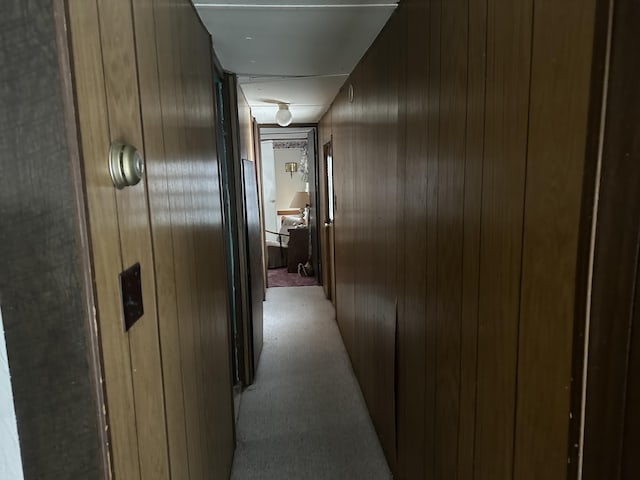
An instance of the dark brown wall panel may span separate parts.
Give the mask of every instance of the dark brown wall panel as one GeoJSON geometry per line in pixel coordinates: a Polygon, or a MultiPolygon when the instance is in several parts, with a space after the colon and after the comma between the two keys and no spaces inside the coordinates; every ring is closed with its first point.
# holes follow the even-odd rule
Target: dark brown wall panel
{"type": "MultiPolygon", "coordinates": [[[[427,108],[428,51],[412,47],[407,52],[407,77],[400,95],[413,99],[412,105],[402,102],[406,132],[407,155],[398,158],[398,180],[405,187],[398,189],[398,203],[406,207],[398,210],[398,242],[406,248],[398,249],[398,342],[397,375],[398,390],[397,419],[398,471],[403,479],[410,473],[417,478],[424,478],[425,434],[425,411],[433,409],[424,407],[434,400],[426,396],[426,381],[415,381],[425,378],[425,305],[426,281],[427,225],[423,218],[427,207],[427,188],[426,153],[428,142],[427,120],[426,116],[427,108]]],[[[428,47],[429,31],[423,27],[429,12],[427,3],[411,2],[407,9],[408,25],[407,36],[417,43],[428,47]]]]}
{"type": "Polygon", "coordinates": [[[579,225],[586,146],[595,2],[573,1],[559,2],[537,0],[534,9],[525,209],[523,240],[516,425],[514,479],[559,478],[566,474],[570,408],[572,349],[574,322],[584,320],[575,318],[576,281],[579,225]]]}
{"type": "Polygon", "coordinates": [[[511,478],[512,471],[520,284],[527,136],[531,30],[532,26],[532,1],[491,0],[488,5],[487,18],[487,46],[485,127],[480,252],[480,272],[475,473],[477,478],[495,480],[511,478]]]}
{"type": "Polygon", "coordinates": [[[464,234],[462,286],[462,308],[460,374],[460,407],[458,449],[458,478],[463,479],[474,479],[477,354],[480,246],[480,231],[482,196],[482,176],[484,157],[484,151],[486,64],[486,24],[487,6],[484,0],[470,0],[469,5],[469,18],[475,20],[469,22],[468,43],[468,71],[466,145],[464,203],[464,234]]]}
{"type": "Polygon", "coordinates": [[[437,439],[435,451],[435,478],[455,478],[457,470],[460,377],[460,354],[464,225],[464,171],[466,156],[466,146],[464,140],[466,132],[467,88],[468,4],[465,0],[442,1],[440,13],[441,33],[441,45],[447,49],[440,59],[440,90],[438,174],[436,180],[438,188],[436,231],[438,246],[438,254],[435,266],[437,279],[436,297],[436,382],[437,386],[435,408],[438,413],[435,420],[435,435],[437,439]]]}
{"type": "Polygon", "coordinates": [[[601,170],[593,260],[593,270],[589,340],[584,440],[583,476],[584,480],[609,479],[632,479],[638,475],[638,450],[639,388],[638,333],[640,326],[638,315],[638,305],[640,226],[640,203],[637,198],[640,187],[640,93],[637,86],[640,79],[637,57],[638,32],[637,25],[640,18],[640,6],[636,1],[622,0],[606,4],[613,5],[610,29],[611,49],[606,62],[608,68],[607,99],[602,125],[601,170]]]}
{"type": "Polygon", "coordinates": [[[354,266],[352,254],[352,241],[354,216],[352,209],[352,193],[353,189],[351,185],[354,173],[352,161],[352,156],[353,106],[348,100],[347,88],[343,88],[338,95],[334,103],[332,113],[332,126],[334,150],[334,185],[336,201],[335,206],[335,243],[342,246],[335,251],[336,299],[336,310],[337,320],[348,352],[353,362],[354,352],[352,346],[354,331],[354,293],[353,272],[354,266]]]}
{"type": "Polygon", "coordinates": [[[332,283],[334,278],[333,269],[333,225],[327,225],[329,218],[328,210],[327,187],[327,177],[325,152],[325,145],[331,141],[331,114],[329,112],[318,126],[318,183],[319,187],[318,194],[318,200],[319,204],[318,215],[319,232],[320,240],[320,253],[322,276],[321,278],[325,296],[333,302],[333,287],[332,283]]]}
{"type": "MultiPolygon", "coordinates": [[[[438,190],[438,173],[440,90],[441,40],[441,18],[442,0],[436,0],[428,3],[429,12],[427,17],[429,36],[428,44],[425,50],[428,54],[428,71],[426,97],[426,118],[427,126],[426,159],[427,191],[425,214],[421,221],[426,223],[426,259],[424,272],[426,284],[424,295],[426,319],[424,343],[425,353],[425,365],[424,380],[417,378],[416,381],[425,381],[425,441],[423,454],[425,461],[425,478],[435,477],[436,458],[435,453],[437,440],[435,432],[435,426],[437,415],[435,406],[437,391],[436,377],[437,365],[436,357],[437,353],[437,257],[438,253],[437,230],[438,190]]],[[[413,102],[408,96],[406,102],[409,108],[413,102]]],[[[407,141],[407,152],[413,146],[407,141]]],[[[420,42],[414,47],[420,52],[420,42]]],[[[409,46],[413,39],[408,38],[409,46]]],[[[411,478],[411,471],[406,478],[411,478]]],[[[398,207],[404,208],[405,204],[398,207]]]]}
{"type": "Polygon", "coordinates": [[[594,0],[583,6],[526,0],[406,0],[398,10],[347,81],[321,125],[331,122],[338,201],[335,228],[337,314],[343,337],[390,465],[398,478],[460,479],[566,478],[572,344],[575,319],[574,305],[589,98],[594,0]],[[397,332],[389,319],[394,299],[397,303],[397,332]],[[354,86],[354,103],[347,101],[348,85],[354,86]],[[395,450],[388,439],[395,421],[395,450]],[[395,356],[388,348],[395,334],[395,356]]]}
{"type": "Polygon", "coordinates": [[[340,225],[340,242],[347,247],[340,259],[336,260],[337,282],[351,286],[338,291],[338,296],[353,294],[353,304],[338,300],[338,320],[346,334],[354,369],[357,373],[371,414],[377,426],[383,448],[393,465],[395,454],[395,395],[394,390],[396,302],[396,238],[395,234],[397,182],[379,180],[397,177],[396,164],[398,141],[398,91],[400,80],[394,72],[400,68],[395,50],[399,24],[392,22],[381,36],[387,39],[385,48],[371,51],[363,67],[352,76],[349,83],[353,88],[353,103],[348,100],[348,84],[338,99],[339,106],[333,117],[335,131],[339,130],[341,122],[348,120],[342,116],[351,113],[352,122],[346,135],[342,130],[335,137],[334,170],[341,170],[337,178],[337,196],[336,225],[340,225]],[[345,154],[344,142],[351,134],[351,159],[345,154]],[[344,175],[345,168],[352,175],[344,175]]]}
{"type": "Polygon", "coordinates": [[[262,247],[257,177],[257,169],[254,152],[253,119],[249,105],[243,92],[238,85],[237,90],[237,99],[239,138],[239,154],[237,170],[242,186],[241,191],[244,211],[239,225],[246,241],[246,247],[243,260],[247,262],[247,276],[248,280],[246,292],[247,309],[246,330],[251,336],[246,338],[247,342],[252,342],[252,356],[253,368],[257,369],[263,342],[263,313],[264,285],[262,247]],[[246,165],[245,160],[251,161],[246,165]]]}

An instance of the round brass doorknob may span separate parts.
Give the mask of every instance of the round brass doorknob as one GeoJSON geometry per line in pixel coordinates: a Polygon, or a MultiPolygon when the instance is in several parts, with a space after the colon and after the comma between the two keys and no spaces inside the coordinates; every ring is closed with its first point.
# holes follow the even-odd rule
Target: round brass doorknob
{"type": "Polygon", "coordinates": [[[141,181],[144,171],[144,161],[141,154],[133,146],[114,141],[109,148],[109,168],[111,177],[114,185],[119,189],[135,185],[141,181]]]}

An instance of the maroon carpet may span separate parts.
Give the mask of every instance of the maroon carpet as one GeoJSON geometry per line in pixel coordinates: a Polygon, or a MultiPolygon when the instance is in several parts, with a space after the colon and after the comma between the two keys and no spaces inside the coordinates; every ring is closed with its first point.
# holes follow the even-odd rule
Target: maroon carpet
{"type": "Polygon", "coordinates": [[[314,277],[305,277],[301,276],[297,273],[288,273],[286,266],[285,268],[269,269],[268,272],[268,287],[284,287],[307,286],[318,285],[314,277]]]}

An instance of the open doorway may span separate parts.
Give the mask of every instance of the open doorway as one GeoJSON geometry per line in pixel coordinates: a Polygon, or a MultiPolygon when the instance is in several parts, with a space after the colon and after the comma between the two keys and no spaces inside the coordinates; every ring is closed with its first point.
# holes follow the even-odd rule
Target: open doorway
{"type": "Polygon", "coordinates": [[[317,135],[315,126],[283,128],[260,127],[260,131],[265,239],[267,272],[267,287],[319,285],[321,277],[317,214],[318,198],[317,192],[318,164],[316,142],[317,135]]]}

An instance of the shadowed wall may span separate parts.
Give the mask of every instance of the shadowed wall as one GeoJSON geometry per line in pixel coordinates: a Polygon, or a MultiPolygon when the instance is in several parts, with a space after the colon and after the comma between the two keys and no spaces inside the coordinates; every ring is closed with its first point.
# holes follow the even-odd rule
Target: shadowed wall
{"type": "Polygon", "coordinates": [[[583,176],[585,166],[594,27],[595,1],[469,0],[402,1],[394,16],[350,77],[320,125],[324,142],[332,135],[336,193],[335,236],[337,319],[387,457],[398,478],[566,479],[569,452],[574,327],[583,176]],[[354,96],[350,103],[347,89],[351,84],[354,96]]]}

